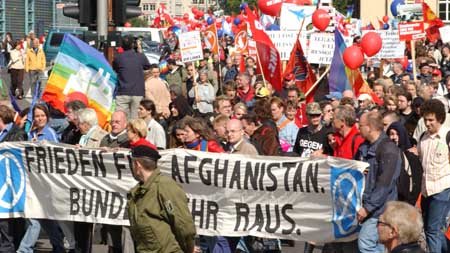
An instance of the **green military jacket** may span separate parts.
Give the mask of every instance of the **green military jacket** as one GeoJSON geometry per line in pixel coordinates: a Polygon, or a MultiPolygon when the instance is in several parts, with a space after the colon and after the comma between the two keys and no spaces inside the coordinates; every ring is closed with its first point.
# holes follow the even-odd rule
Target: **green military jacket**
{"type": "Polygon", "coordinates": [[[142,253],[159,252],[163,253],[182,252],[192,252],[194,244],[194,237],[196,232],[192,217],[187,205],[187,198],[185,193],[179,185],[169,177],[162,175],[159,169],[156,169],[145,183],[139,184],[132,189],[128,195],[128,203],[130,226],[130,231],[134,241],[137,252],[142,253]]]}

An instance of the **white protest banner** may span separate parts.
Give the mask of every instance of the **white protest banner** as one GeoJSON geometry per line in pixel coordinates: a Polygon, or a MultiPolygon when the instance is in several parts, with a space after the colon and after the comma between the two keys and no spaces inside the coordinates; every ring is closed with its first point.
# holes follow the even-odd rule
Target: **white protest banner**
{"type": "MultiPolygon", "coordinates": [[[[164,174],[170,176],[181,185],[186,192],[189,199],[189,205],[199,234],[233,236],[251,235],[260,237],[322,242],[345,238],[356,233],[358,229],[357,211],[360,207],[364,185],[363,171],[368,165],[362,162],[335,158],[315,159],[288,157],[249,156],[211,153],[179,149],[160,151],[162,157],[158,162],[158,166],[164,174]]],[[[92,149],[77,149],[72,146],[67,146],[42,143],[16,142],[18,143],[0,143],[0,217],[46,218],[50,219],[80,221],[121,225],[128,225],[126,207],[127,192],[137,183],[133,178],[130,170],[131,162],[128,151],[108,152],[92,149]]]]}
{"type": "Polygon", "coordinates": [[[397,30],[375,30],[371,31],[363,31],[363,37],[366,33],[371,32],[375,32],[379,34],[381,38],[382,42],[382,47],[379,53],[372,57],[373,58],[382,59],[386,59],[403,58],[404,56],[405,47],[405,43],[404,41],[400,41],[399,36],[399,31],[397,30]]]}
{"type": "Polygon", "coordinates": [[[10,142],[12,143],[0,143],[0,186],[0,218],[15,217],[40,218],[77,221],[123,225],[129,224],[127,217],[127,191],[136,184],[130,169],[129,151],[124,152],[108,153],[98,149],[77,149],[73,146],[54,145],[49,143],[10,142]]]}
{"type": "MultiPolygon", "coordinates": [[[[298,31],[266,31],[266,32],[271,39],[278,51],[279,51],[281,60],[289,60],[290,54],[294,46],[298,33],[298,31]]],[[[302,47],[305,49],[305,53],[307,50],[307,37],[306,33],[301,33],[300,40],[302,47]]]]}
{"type": "Polygon", "coordinates": [[[315,160],[304,158],[233,155],[186,150],[170,150],[161,152],[163,157],[157,163],[162,168],[168,168],[173,179],[182,185],[190,200],[190,207],[199,234],[206,235],[242,236],[249,235],[266,238],[279,238],[320,242],[331,241],[355,234],[358,228],[357,211],[361,206],[364,181],[363,171],[369,164],[356,161],[332,158],[315,160]]]}
{"type": "Polygon", "coordinates": [[[200,32],[198,31],[193,31],[191,32],[181,33],[179,37],[179,43],[182,61],[183,62],[190,62],[198,60],[203,59],[203,50],[201,42],[200,32]]]}

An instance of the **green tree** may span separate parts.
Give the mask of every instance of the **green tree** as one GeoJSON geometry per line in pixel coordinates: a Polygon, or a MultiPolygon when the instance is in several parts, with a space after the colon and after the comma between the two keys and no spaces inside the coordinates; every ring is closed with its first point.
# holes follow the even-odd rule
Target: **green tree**
{"type": "Polygon", "coordinates": [[[134,17],[136,18],[129,19],[128,21],[132,26],[133,27],[148,27],[148,21],[145,20],[145,19],[138,17],[134,17]]]}
{"type": "Polygon", "coordinates": [[[333,0],[333,8],[334,6],[337,10],[338,11],[343,14],[346,15],[347,11],[347,6],[351,4],[352,4],[353,1],[351,0],[333,0]]]}
{"type": "MultiPolygon", "coordinates": [[[[242,2],[241,0],[225,0],[227,1],[223,1],[222,8],[224,9],[225,15],[239,14],[240,12],[240,6],[242,2]]],[[[243,1],[246,2],[251,7],[256,7],[257,5],[257,0],[249,0],[247,1],[243,1]]]]}

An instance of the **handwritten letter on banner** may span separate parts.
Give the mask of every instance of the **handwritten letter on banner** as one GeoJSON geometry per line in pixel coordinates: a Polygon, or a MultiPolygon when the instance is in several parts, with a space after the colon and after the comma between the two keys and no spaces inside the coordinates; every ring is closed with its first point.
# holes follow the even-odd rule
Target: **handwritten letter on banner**
{"type": "Polygon", "coordinates": [[[399,36],[399,31],[397,30],[376,30],[374,31],[363,31],[363,35],[364,35],[368,32],[375,32],[379,34],[382,40],[382,47],[378,54],[377,54],[372,58],[383,59],[404,58],[405,45],[405,41],[400,41],[399,36]]]}
{"type": "MultiPolygon", "coordinates": [[[[179,149],[161,151],[162,157],[158,164],[162,171],[176,180],[185,190],[189,199],[189,204],[199,234],[232,236],[251,235],[255,236],[320,242],[340,239],[353,234],[357,231],[356,211],[360,208],[364,183],[362,171],[366,168],[367,163],[333,158],[317,160],[310,160],[301,158],[250,156],[217,154],[179,149]]],[[[114,153],[91,149],[75,149],[69,146],[20,142],[22,143],[0,143],[0,217],[22,217],[80,221],[121,225],[127,225],[126,202],[127,191],[136,184],[130,169],[131,160],[128,151],[121,151],[114,153]]]]}

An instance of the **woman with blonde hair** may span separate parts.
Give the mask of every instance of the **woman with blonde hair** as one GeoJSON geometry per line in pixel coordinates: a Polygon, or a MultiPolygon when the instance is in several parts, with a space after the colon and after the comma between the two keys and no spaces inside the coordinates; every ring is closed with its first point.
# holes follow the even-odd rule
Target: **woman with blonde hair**
{"type": "Polygon", "coordinates": [[[146,139],[148,129],[145,120],[141,119],[133,119],[131,120],[130,120],[127,126],[127,133],[130,144],[130,148],[132,148],[140,145],[144,145],[149,147],[157,151],[157,147],[146,139]]]}
{"type": "Polygon", "coordinates": [[[234,113],[232,117],[236,119],[241,119],[243,115],[247,114],[248,110],[247,106],[244,103],[240,102],[236,104],[235,104],[233,108],[233,111],[234,113]]]}

